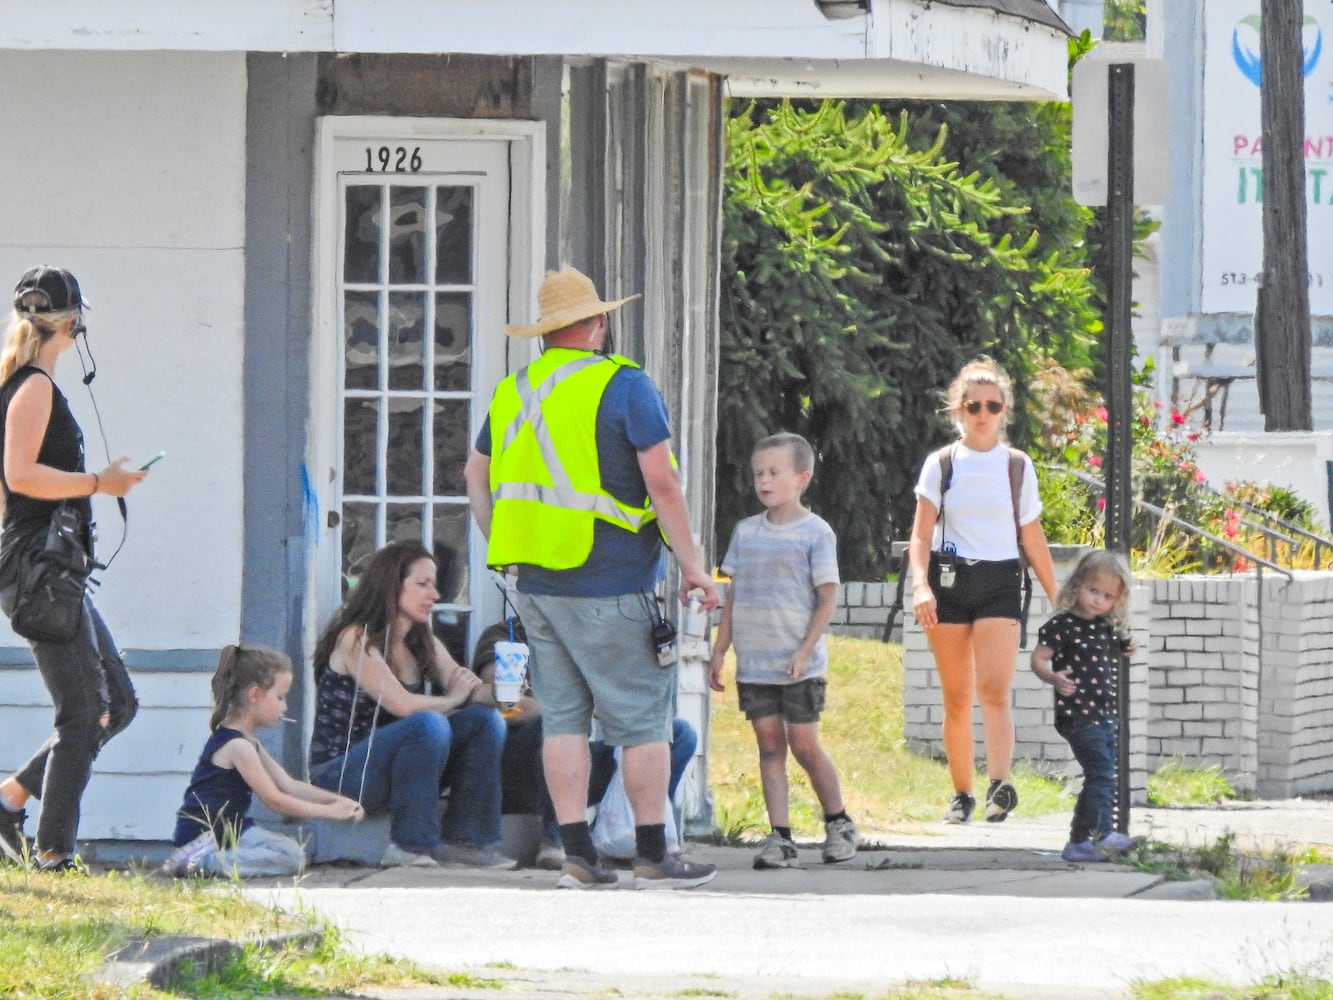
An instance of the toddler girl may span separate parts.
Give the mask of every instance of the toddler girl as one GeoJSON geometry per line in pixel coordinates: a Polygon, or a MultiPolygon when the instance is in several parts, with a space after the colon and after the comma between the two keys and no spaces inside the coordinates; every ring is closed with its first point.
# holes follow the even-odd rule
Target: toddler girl
{"type": "Polygon", "coordinates": [[[298,874],[306,862],[301,844],[288,836],[262,829],[248,815],[253,793],[270,809],[283,815],[359,821],[365,814],[358,802],[291,777],[255,738],[255,730],[282,722],[286,711],[286,697],[294,678],[289,658],[266,647],[230,645],[223,649],[212,683],[214,709],[210,722],[211,734],[205,745],[177,815],[174,843],[177,847],[164,867],[172,875],[276,876],[298,874]]]}
{"type": "Polygon", "coordinates": [[[1114,830],[1112,816],[1117,770],[1117,715],[1115,671],[1121,652],[1130,653],[1135,648],[1127,630],[1130,571],[1123,558],[1109,551],[1092,551],[1083,557],[1056,597],[1056,614],[1038,631],[1038,643],[1031,656],[1031,668],[1037,676],[1055,688],[1056,730],[1067,740],[1084,774],[1083,786],[1075,805],[1069,841],[1061,857],[1070,862],[1104,862],[1110,853],[1122,853],[1134,845],[1130,837],[1114,830]]]}

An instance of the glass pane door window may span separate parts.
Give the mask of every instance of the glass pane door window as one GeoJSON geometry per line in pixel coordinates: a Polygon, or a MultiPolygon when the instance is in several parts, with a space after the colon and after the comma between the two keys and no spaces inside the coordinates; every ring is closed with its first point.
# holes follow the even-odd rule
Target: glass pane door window
{"type": "Polygon", "coordinates": [[[341,573],[344,592],[354,585],[374,552],[389,541],[421,541],[437,560],[441,607],[436,612],[436,630],[456,657],[461,657],[469,598],[468,510],[463,470],[470,446],[469,417],[474,391],[473,352],[476,287],[476,185],[450,178],[448,183],[432,183],[419,175],[404,183],[346,176],[342,186],[342,245],[339,302],[342,343],[341,573]]]}

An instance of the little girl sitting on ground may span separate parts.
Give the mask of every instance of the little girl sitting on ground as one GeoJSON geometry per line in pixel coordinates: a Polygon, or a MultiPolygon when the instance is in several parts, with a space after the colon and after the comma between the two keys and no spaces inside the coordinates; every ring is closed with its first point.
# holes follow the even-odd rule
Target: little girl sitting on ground
{"type": "Polygon", "coordinates": [[[230,645],[223,649],[212,683],[214,709],[210,722],[211,731],[179,809],[173,842],[177,847],[164,867],[171,875],[277,876],[298,874],[306,863],[302,845],[292,838],[257,826],[248,814],[254,792],[269,809],[282,815],[360,821],[365,812],[358,802],[291,777],[256,739],[255,730],[282,722],[286,711],[286,697],[294,678],[289,658],[266,647],[230,645]]]}

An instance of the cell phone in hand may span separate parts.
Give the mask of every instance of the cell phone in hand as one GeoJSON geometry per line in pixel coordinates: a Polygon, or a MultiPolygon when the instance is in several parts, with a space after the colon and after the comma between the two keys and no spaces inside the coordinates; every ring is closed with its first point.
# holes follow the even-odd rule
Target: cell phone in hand
{"type": "Polygon", "coordinates": [[[165,457],[165,452],[163,450],[139,467],[139,471],[145,471],[149,469],[154,465],[165,457]]]}

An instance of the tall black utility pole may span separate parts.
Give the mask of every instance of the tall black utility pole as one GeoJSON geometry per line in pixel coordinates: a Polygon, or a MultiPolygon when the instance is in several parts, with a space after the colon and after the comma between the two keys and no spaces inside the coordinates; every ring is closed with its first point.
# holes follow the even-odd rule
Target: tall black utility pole
{"type": "MultiPolygon", "coordinates": [[[[1107,252],[1106,378],[1104,395],[1108,414],[1107,449],[1103,464],[1105,477],[1105,547],[1128,558],[1131,546],[1132,496],[1131,468],[1132,464],[1132,260],[1134,217],[1134,123],[1135,67],[1132,63],[1113,63],[1108,66],[1108,169],[1106,246],[1107,252]]],[[[1127,834],[1130,815],[1130,703],[1128,658],[1121,654],[1116,675],[1119,728],[1115,814],[1117,831],[1127,834]]]]}
{"type": "Polygon", "coordinates": [[[1106,487],[1105,526],[1105,547],[1128,557],[1131,547],[1132,491],[1131,474],[1132,452],[1132,264],[1134,213],[1134,113],[1135,67],[1132,63],[1113,63],[1108,66],[1108,144],[1106,253],[1107,257],[1106,372],[1104,395],[1108,413],[1108,436],[1104,467],[1106,487]]]}
{"type": "Polygon", "coordinates": [[[1299,0],[1262,0],[1260,37],[1263,197],[1263,282],[1258,293],[1255,320],[1257,382],[1266,431],[1312,430],[1311,371],[1311,327],[1308,288],[1307,211],[1304,153],[1303,5],[1299,0]]]}

